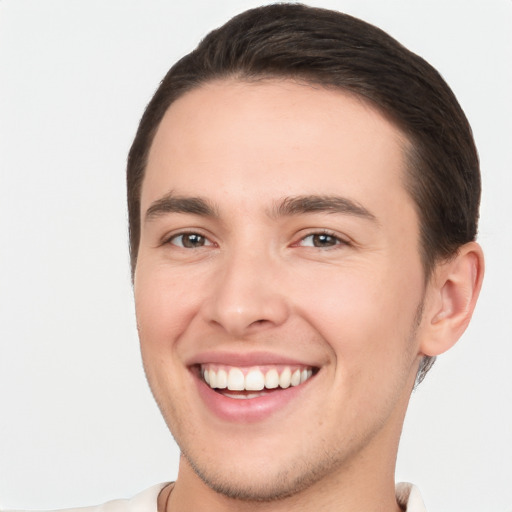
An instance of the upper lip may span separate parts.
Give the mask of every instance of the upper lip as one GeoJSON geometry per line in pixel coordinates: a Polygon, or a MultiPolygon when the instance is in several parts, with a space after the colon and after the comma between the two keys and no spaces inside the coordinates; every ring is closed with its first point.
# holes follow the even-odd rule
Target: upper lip
{"type": "Polygon", "coordinates": [[[196,354],[187,361],[187,366],[192,366],[210,363],[229,366],[242,367],[265,365],[277,365],[318,366],[318,364],[288,356],[269,352],[239,352],[217,351],[208,351],[196,354]]]}

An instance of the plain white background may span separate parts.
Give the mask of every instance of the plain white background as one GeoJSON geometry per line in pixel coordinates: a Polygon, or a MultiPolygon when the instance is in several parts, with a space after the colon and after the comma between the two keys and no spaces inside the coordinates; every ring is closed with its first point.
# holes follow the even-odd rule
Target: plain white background
{"type": "MultiPolygon", "coordinates": [[[[5,508],[52,508],[87,505],[129,496],[157,482],[174,479],[179,454],[147,389],[139,357],[129,275],[124,184],[125,158],[142,111],[162,76],[176,59],[192,49],[204,34],[241,10],[263,3],[256,0],[176,1],[151,0],[0,0],[0,505],[5,508]]],[[[486,251],[487,273],[481,299],[470,328],[453,350],[440,358],[428,378],[413,395],[398,458],[397,478],[419,484],[429,512],[512,511],[512,385],[509,366],[512,355],[512,163],[510,147],[512,143],[512,2],[508,0],[422,0],[372,1],[326,0],[309,3],[342,10],[378,25],[437,67],[455,91],[473,127],[481,158],[484,189],[479,240],[486,251]]]]}

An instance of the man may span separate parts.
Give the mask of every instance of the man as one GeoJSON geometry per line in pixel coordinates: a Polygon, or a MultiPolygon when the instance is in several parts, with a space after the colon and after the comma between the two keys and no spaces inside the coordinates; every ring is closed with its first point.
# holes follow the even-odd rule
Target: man
{"type": "Polygon", "coordinates": [[[377,29],[345,15],[296,5],[274,5],[246,12],[208,36],[197,49],[171,69],[146,110],[129,156],[128,171],[132,258],[137,316],[144,364],[151,389],[182,452],[177,481],[160,495],[162,508],[177,510],[396,510],[407,505],[405,496],[398,505],[394,491],[394,463],[404,414],[415,379],[420,382],[435,357],[455,343],[469,322],[482,280],[483,258],[475,239],[479,194],[478,160],[467,121],[448,87],[431,67],[377,29]]]}
{"type": "Polygon", "coordinates": [[[483,279],[483,255],[475,241],[480,191],[478,161],[469,125],[453,94],[435,70],[378,29],[346,15],[297,5],[275,5],[244,12],[213,33],[169,71],[143,115],[128,161],[128,188],[132,265],[137,316],[144,366],[153,394],[182,452],[177,482],[158,486],[128,502],[112,502],[105,510],[122,510],[133,505],[148,510],[185,511],[273,510],[423,511],[417,489],[407,485],[394,486],[394,464],[404,417],[412,387],[421,381],[437,355],[452,347],[468,325],[483,279]]]}

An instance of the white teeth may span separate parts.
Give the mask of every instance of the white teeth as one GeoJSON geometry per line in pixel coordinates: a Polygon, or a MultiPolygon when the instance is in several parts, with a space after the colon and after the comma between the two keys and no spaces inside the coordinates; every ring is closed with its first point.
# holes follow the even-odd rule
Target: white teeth
{"type": "Polygon", "coordinates": [[[222,369],[219,369],[217,373],[217,383],[216,381],[217,386],[216,387],[220,389],[225,389],[228,385],[228,376],[226,371],[222,369]]]}
{"type": "MultiPolygon", "coordinates": [[[[280,374],[277,368],[271,368],[264,373],[260,369],[256,367],[249,369],[245,375],[241,368],[231,367],[227,367],[216,369],[209,366],[202,369],[202,375],[205,382],[213,389],[225,389],[233,391],[258,391],[280,388],[285,389],[291,386],[298,386],[307,380],[312,376],[313,372],[311,368],[296,369],[292,372],[290,367],[283,367],[280,374]]],[[[243,395],[231,394],[227,391],[223,393],[227,396],[234,397],[254,398],[262,395],[265,393],[247,393],[243,395]]]]}
{"type": "Polygon", "coordinates": [[[236,368],[230,368],[227,381],[227,388],[230,390],[244,390],[245,383],[244,374],[240,369],[236,368]]]}
{"type": "Polygon", "coordinates": [[[289,387],[291,383],[291,371],[289,367],[285,368],[281,374],[279,379],[279,383],[281,388],[285,389],[289,387]]]}
{"type": "Polygon", "coordinates": [[[265,378],[262,372],[258,370],[254,369],[249,371],[245,377],[245,389],[255,391],[262,390],[265,386],[265,378]]]}
{"type": "Polygon", "coordinates": [[[271,369],[266,373],[265,378],[265,387],[268,389],[274,389],[278,387],[279,385],[279,375],[276,369],[271,369]]]}
{"type": "Polygon", "coordinates": [[[223,393],[224,396],[235,399],[242,400],[255,398],[266,395],[264,394],[266,393],[259,393],[255,392],[243,394],[230,394],[229,391],[228,391],[223,393]]]}
{"type": "Polygon", "coordinates": [[[291,386],[296,386],[300,384],[301,380],[301,371],[297,369],[291,376],[291,381],[290,379],[291,386]]]}
{"type": "Polygon", "coordinates": [[[211,388],[216,388],[217,386],[217,376],[216,372],[212,371],[210,371],[209,374],[209,384],[211,388]]]}

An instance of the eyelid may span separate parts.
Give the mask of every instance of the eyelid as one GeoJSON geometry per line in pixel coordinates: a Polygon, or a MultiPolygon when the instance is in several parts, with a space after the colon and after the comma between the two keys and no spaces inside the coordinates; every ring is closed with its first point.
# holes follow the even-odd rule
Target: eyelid
{"type": "Polygon", "coordinates": [[[317,248],[321,248],[323,247],[305,246],[300,243],[308,238],[319,235],[325,235],[333,238],[337,241],[334,245],[325,247],[322,249],[328,249],[335,248],[341,246],[348,246],[352,245],[351,241],[346,237],[341,236],[340,234],[335,232],[328,229],[323,228],[321,229],[313,229],[301,236],[299,240],[291,245],[296,246],[310,247],[317,248]]]}
{"type": "MultiPolygon", "coordinates": [[[[319,229],[310,229],[305,233],[300,235],[297,241],[290,245],[298,247],[296,246],[319,248],[323,247],[305,246],[301,244],[308,238],[319,235],[325,235],[333,238],[337,241],[334,245],[324,247],[323,249],[335,248],[341,246],[348,246],[352,245],[352,241],[348,237],[343,236],[336,232],[325,228],[319,229]]],[[[178,238],[187,235],[197,235],[205,239],[205,245],[203,246],[209,247],[217,245],[208,234],[205,234],[203,230],[199,228],[186,228],[170,233],[169,233],[162,237],[160,245],[165,245],[169,244],[179,248],[185,248],[177,244],[174,244],[173,241],[178,238]]]]}
{"type": "Polygon", "coordinates": [[[205,234],[201,229],[195,228],[186,228],[188,229],[183,229],[167,234],[163,237],[161,241],[161,245],[172,245],[176,247],[181,248],[190,249],[173,243],[176,238],[182,237],[186,235],[197,235],[205,239],[206,243],[204,245],[208,247],[217,245],[212,241],[211,237],[205,234]]]}

